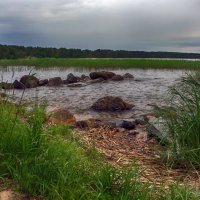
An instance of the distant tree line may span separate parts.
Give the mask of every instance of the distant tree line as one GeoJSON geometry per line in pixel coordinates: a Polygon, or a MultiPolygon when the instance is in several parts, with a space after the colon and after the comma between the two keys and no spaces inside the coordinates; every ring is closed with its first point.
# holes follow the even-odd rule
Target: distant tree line
{"type": "Polygon", "coordinates": [[[29,47],[10,45],[0,45],[0,59],[7,59],[28,58],[36,57],[39,58],[181,58],[196,59],[200,59],[200,54],[196,53],[190,53],[168,52],[155,52],[137,51],[115,50],[106,50],[102,49],[92,50],[70,49],[62,48],[56,49],[58,48],[51,48],[33,47],[29,47]]]}

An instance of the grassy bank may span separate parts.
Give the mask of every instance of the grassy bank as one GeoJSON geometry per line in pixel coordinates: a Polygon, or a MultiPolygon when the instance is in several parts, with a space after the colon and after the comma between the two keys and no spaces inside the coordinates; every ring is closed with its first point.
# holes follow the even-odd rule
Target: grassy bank
{"type": "Polygon", "coordinates": [[[166,103],[170,107],[159,108],[158,113],[162,117],[164,127],[163,130],[166,136],[171,142],[169,145],[169,151],[167,157],[170,163],[178,164],[182,166],[200,168],[200,114],[200,72],[195,72],[197,73],[191,74],[184,78],[178,83],[172,87],[169,92],[169,98],[166,103]]]}
{"type": "Polygon", "coordinates": [[[135,165],[118,169],[109,166],[101,155],[94,149],[88,149],[83,142],[73,135],[67,126],[57,126],[45,127],[46,117],[44,113],[44,108],[40,108],[36,105],[34,109],[31,113],[27,113],[23,107],[10,104],[4,102],[0,102],[0,174],[1,180],[13,180],[17,189],[23,193],[34,196],[39,196],[43,199],[65,200],[69,199],[73,200],[78,199],[126,200],[132,199],[139,200],[148,200],[152,199],[159,200],[196,200],[200,198],[199,193],[186,186],[181,188],[177,185],[172,185],[168,191],[164,190],[164,187],[159,189],[148,183],[142,183],[139,178],[138,169],[135,165]]]}
{"type": "Polygon", "coordinates": [[[200,61],[177,60],[169,60],[147,59],[69,59],[43,58],[39,59],[35,58],[36,59],[27,59],[5,60],[0,60],[0,66],[25,66],[46,67],[80,67],[97,68],[101,67],[102,68],[133,68],[154,69],[200,69],[200,61]]]}

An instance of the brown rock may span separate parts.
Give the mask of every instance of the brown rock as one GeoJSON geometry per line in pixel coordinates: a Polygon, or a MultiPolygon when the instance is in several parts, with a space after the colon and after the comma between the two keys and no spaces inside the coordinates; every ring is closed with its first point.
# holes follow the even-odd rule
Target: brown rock
{"type": "Polygon", "coordinates": [[[97,121],[93,118],[90,118],[86,120],[81,120],[76,122],[75,127],[82,129],[89,128],[94,128],[95,126],[95,122],[97,121]]]}
{"type": "Polygon", "coordinates": [[[38,86],[39,80],[39,79],[32,75],[24,75],[20,80],[20,82],[24,84],[26,88],[33,88],[38,86]]]}
{"type": "Polygon", "coordinates": [[[0,92],[0,98],[4,98],[7,97],[7,94],[3,93],[0,92]]]}
{"type": "Polygon", "coordinates": [[[51,86],[60,86],[62,83],[62,79],[59,77],[53,77],[55,78],[50,78],[48,84],[46,85],[51,86]]]}
{"type": "Polygon", "coordinates": [[[107,96],[102,98],[101,98],[96,101],[92,106],[91,108],[97,111],[112,111],[125,110],[129,110],[134,106],[130,104],[123,101],[120,97],[107,96]]]}
{"type": "Polygon", "coordinates": [[[13,89],[14,87],[12,83],[2,82],[1,84],[1,88],[6,90],[9,89],[13,89]]]}
{"type": "Polygon", "coordinates": [[[102,71],[100,72],[91,72],[89,76],[90,76],[91,79],[94,79],[103,78],[104,80],[111,79],[114,75],[115,77],[115,73],[107,71],[102,71]]]}
{"type": "Polygon", "coordinates": [[[120,81],[124,80],[123,76],[119,75],[116,75],[112,77],[112,80],[115,81],[120,81]]]}
{"type": "Polygon", "coordinates": [[[55,124],[59,124],[66,125],[66,124],[70,125],[74,125],[76,122],[76,118],[74,116],[69,110],[65,109],[57,109],[53,111],[52,110],[51,116],[49,121],[51,122],[49,123],[55,124]]]}

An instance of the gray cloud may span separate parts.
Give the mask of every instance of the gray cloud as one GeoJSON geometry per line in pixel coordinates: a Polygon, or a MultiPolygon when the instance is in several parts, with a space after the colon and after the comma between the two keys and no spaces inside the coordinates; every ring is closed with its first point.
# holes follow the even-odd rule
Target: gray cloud
{"type": "Polygon", "coordinates": [[[114,49],[142,50],[157,51],[177,51],[200,52],[200,1],[198,0],[113,0],[28,0],[8,0],[6,1],[0,0],[0,43],[11,44],[41,46],[50,46],[72,48],[84,48],[95,49],[99,48],[114,49]]]}

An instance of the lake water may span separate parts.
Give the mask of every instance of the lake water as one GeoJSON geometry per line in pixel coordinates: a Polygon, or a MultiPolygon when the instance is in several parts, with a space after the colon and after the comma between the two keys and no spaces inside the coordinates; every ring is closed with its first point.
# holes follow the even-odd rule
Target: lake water
{"type": "MultiPolygon", "coordinates": [[[[55,108],[67,108],[79,119],[85,119],[93,117],[95,118],[107,120],[120,119],[127,119],[134,118],[146,113],[151,112],[152,108],[147,104],[161,104],[167,92],[169,86],[171,86],[187,73],[185,70],[155,70],[151,69],[147,70],[137,69],[116,69],[109,69],[109,70],[121,75],[127,73],[133,74],[135,78],[132,80],[126,80],[118,82],[110,81],[103,83],[95,83],[82,87],[70,88],[65,85],[58,87],[50,87],[44,86],[31,89],[26,89],[23,99],[25,101],[33,101],[37,98],[41,101],[48,101],[48,110],[51,110],[55,108]],[[135,106],[131,111],[108,113],[110,112],[95,112],[90,109],[91,105],[98,99],[107,95],[118,96],[124,100],[135,105],[135,106]]],[[[35,73],[35,76],[41,79],[50,78],[59,76],[63,79],[65,79],[69,73],[73,73],[74,75],[79,76],[83,74],[88,75],[92,71],[97,71],[92,69],[80,68],[42,68],[38,69],[26,67],[8,67],[6,68],[0,68],[1,77],[3,81],[13,82],[15,79],[19,80],[24,75],[31,73],[35,73]]],[[[23,91],[15,90],[14,95],[18,101],[21,96],[23,91]]]]}

